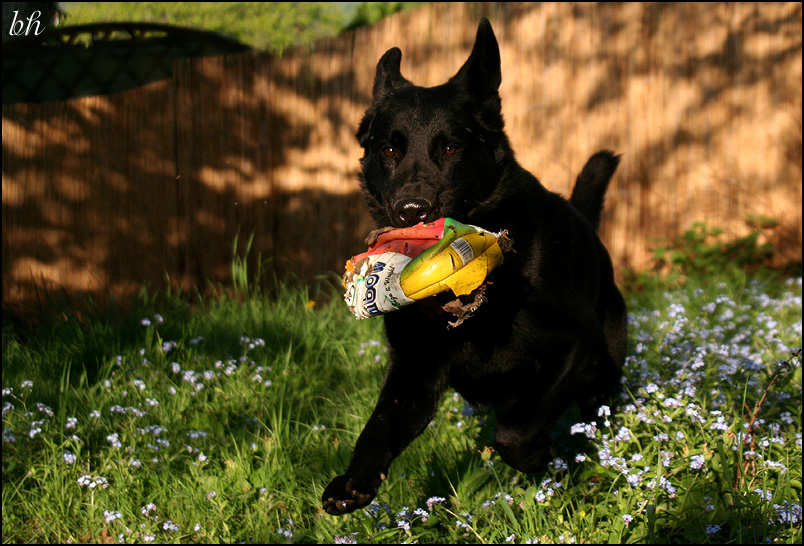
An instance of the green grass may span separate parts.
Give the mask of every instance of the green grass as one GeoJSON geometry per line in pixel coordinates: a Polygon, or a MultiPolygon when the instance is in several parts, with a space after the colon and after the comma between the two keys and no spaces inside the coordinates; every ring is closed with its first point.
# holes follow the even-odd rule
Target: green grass
{"type": "Polygon", "coordinates": [[[3,323],[3,542],[197,542],[520,543],[537,542],[618,543],[801,543],[801,358],[801,278],[788,281],[694,287],[630,296],[629,354],[621,405],[609,415],[604,407],[596,424],[579,423],[571,412],[556,427],[556,443],[562,458],[543,474],[526,475],[510,469],[491,448],[493,416],[472,412],[457,394],[448,394],[431,426],[392,464],[390,474],[372,507],[338,519],[320,511],[320,495],[330,479],[346,469],[353,445],[374,405],[386,364],[381,320],[355,321],[342,303],[301,289],[283,288],[276,295],[254,290],[246,297],[219,296],[189,303],[178,294],[144,298],[133,309],[100,311],[87,302],[31,329],[3,323]]]}

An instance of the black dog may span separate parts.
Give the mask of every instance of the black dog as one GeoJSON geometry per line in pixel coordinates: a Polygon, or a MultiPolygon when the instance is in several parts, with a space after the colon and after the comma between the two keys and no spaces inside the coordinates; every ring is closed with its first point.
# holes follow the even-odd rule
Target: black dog
{"type": "Polygon", "coordinates": [[[495,448],[507,464],[526,473],[542,468],[551,458],[547,426],[575,400],[588,411],[605,402],[618,388],[626,341],[626,306],[615,284],[610,257],[596,234],[605,192],[619,161],[611,152],[599,152],[590,159],[579,176],[569,202],[546,189],[517,163],[503,128],[499,87],[501,80],[499,48],[489,21],[482,19],[470,58],[446,84],[431,88],[416,87],[400,75],[401,52],[397,47],[387,51],[378,63],[371,104],[358,128],[357,137],[365,150],[360,183],[377,226],[403,227],[447,217],[492,231],[508,230],[514,249],[489,276],[483,304],[468,321],[446,332],[449,315],[435,316],[418,303],[384,316],[391,359],[376,408],[358,439],[346,474],[336,477],[323,493],[323,508],[332,515],[345,514],[371,503],[388,472],[390,462],[431,422],[444,390],[452,386],[473,406],[495,410],[497,422],[495,448]]]}

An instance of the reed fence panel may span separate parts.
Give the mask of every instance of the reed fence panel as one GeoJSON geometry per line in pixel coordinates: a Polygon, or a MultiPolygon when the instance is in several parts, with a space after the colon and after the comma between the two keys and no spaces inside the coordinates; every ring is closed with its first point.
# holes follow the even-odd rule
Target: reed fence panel
{"type": "Polygon", "coordinates": [[[551,189],[567,196],[580,168],[591,154],[604,147],[622,154],[622,162],[608,195],[600,230],[618,271],[648,266],[653,246],[701,221],[725,228],[731,236],[744,235],[759,216],[776,219],[779,225],[764,232],[784,260],[801,261],[801,120],[802,74],[801,3],[714,4],[436,3],[388,18],[375,25],[287,52],[279,59],[260,51],[175,62],[173,78],[119,93],[41,104],[15,104],[3,106],[3,302],[25,301],[39,296],[43,287],[62,291],[129,294],[144,284],[161,287],[167,280],[186,288],[228,280],[235,236],[241,253],[252,233],[251,265],[260,253],[278,272],[291,272],[302,280],[341,269],[345,258],[363,248],[362,237],[373,227],[358,193],[357,172],[361,151],[353,137],[357,123],[368,104],[376,62],[390,46],[403,49],[402,74],[419,85],[435,86],[455,74],[470,53],[479,17],[489,16],[501,45],[503,80],[501,93],[507,130],[519,161],[551,189]]]}

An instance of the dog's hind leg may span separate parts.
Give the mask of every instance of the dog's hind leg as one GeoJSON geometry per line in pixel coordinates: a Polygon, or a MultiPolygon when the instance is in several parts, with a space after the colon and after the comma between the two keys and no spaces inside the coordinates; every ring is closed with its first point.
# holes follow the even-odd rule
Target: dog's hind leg
{"type": "Polygon", "coordinates": [[[498,421],[495,437],[495,448],[505,463],[521,472],[534,472],[543,470],[554,455],[551,442],[546,430],[535,432],[532,426],[521,426],[521,423],[502,422],[498,421]]]}
{"type": "Polygon", "coordinates": [[[562,358],[555,351],[550,361],[542,364],[544,372],[518,388],[519,394],[511,397],[516,401],[508,407],[496,409],[497,427],[495,438],[495,447],[504,462],[521,471],[530,472],[541,470],[554,456],[548,432],[555,419],[575,401],[579,401],[582,411],[596,411],[600,404],[607,403],[611,393],[619,385],[620,367],[612,362],[602,336],[597,342],[579,341],[564,349],[562,358]]]}
{"type": "Polygon", "coordinates": [[[520,396],[514,405],[503,411],[496,411],[497,423],[494,446],[504,462],[515,469],[525,472],[536,472],[544,469],[546,465],[555,455],[548,432],[552,423],[566,407],[564,403],[566,395],[557,399],[549,393],[541,393],[535,388],[529,391],[533,394],[520,396]]]}
{"type": "Polygon", "coordinates": [[[587,422],[596,419],[598,408],[605,403],[613,407],[617,405],[621,388],[622,368],[626,353],[627,333],[627,314],[625,302],[617,288],[612,284],[607,297],[605,308],[602,313],[602,325],[608,354],[600,356],[592,369],[593,378],[588,384],[588,390],[579,395],[578,400],[583,419],[587,422]]]}

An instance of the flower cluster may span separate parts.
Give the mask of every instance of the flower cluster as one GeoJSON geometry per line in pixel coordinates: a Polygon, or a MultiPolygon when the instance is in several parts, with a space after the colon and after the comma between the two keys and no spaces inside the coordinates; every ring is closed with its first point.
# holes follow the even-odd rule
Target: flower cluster
{"type": "MultiPolygon", "coordinates": [[[[29,404],[33,411],[18,410],[20,403],[25,407],[34,385],[32,380],[24,380],[19,388],[3,386],[3,444],[19,444],[20,432],[25,434],[24,449],[45,442],[50,445],[54,431],[63,440],[58,452],[64,469],[83,494],[92,494],[93,502],[99,504],[103,522],[111,528],[116,525],[122,530],[119,541],[152,542],[158,540],[160,533],[177,533],[185,527],[178,520],[156,515],[156,504],[149,503],[142,507],[141,514],[147,521],[137,530],[130,529],[122,523],[128,516],[113,506],[103,505],[110,497],[107,491],[136,478],[137,472],[149,463],[152,468],[168,464],[175,468],[204,465],[218,448],[208,441],[209,432],[188,427],[170,416],[179,408],[210,408],[209,400],[214,394],[205,387],[212,386],[220,393],[224,388],[239,393],[252,377],[259,377],[258,386],[271,386],[271,367],[259,365],[251,356],[257,357],[265,347],[265,340],[242,336],[242,357],[215,361],[211,367],[198,369],[207,359],[167,361],[166,356],[182,359],[189,353],[184,342],[164,340],[137,351],[139,358],[133,359],[119,355],[113,360],[111,374],[99,384],[105,394],[94,399],[106,401],[103,406],[84,410],[89,419],[82,418],[81,414],[64,417],[64,434],[53,429],[56,412],[47,404],[36,402],[29,404]],[[178,402],[164,403],[167,395],[178,402]],[[97,458],[96,453],[105,453],[110,456],[97,458]]],[[[156,315],[141,321],[150,336],[166,322],[162,316],[156,315]]],[[[242,416],[243,422],[252,430],[259,426],[255,419],[242,416]]],[[[203,341],[201,336],[190,339],[189,345],[195,347],[203,341]]],[[[187,525],[199,533],[201,524],[187,525]]],[[[215,498],[214,490],[207,498],[215,498]]]]}
{"type": "Polygon", "coordinates": [[[87,474],[80,477],[77,481],[78,485],[85,486],[91,489],[95,489],[97,487],[104,489],[108,488],[109,486],[108,480],[104,477],[101,476],[93,477],[87,474]]]}
{"type": "MultiPolygon", "coordinates": [[[[679,493],[678,484],[690,473],[706,474],[715,462],[719,468],[724,463],[715,449],[719,442],[727,446],[735,461],[725,463],[752,471],[787,472],[786,464],[770,458],[775,451],[771,446],[800,446],[800,433],[790,429],[793,421],[789,412],[780,412],[774,420],[758,417],[757,413],[782,405],[790,395],[783,390],[771,388],[772,383],[792,369],[800,367],[801,321],[796,322],[792,331],[779,328],[772,314],[801,308],[801,297],[789,292],[779,299],[770,298],[753,284],[739,303],[725,295],[704,303],[682,291],[665,294],[667,308],[629,315],[629,329],[637,334],[636,352],[626,358],[625,373],[627,379],[622,398],[624,403],[616,417],[606,405],[599,410],[600,422],[576,423],[570,427],[570,434],[585,436],[596,449],[596,455],[578,454],[575,462],[593,461],[620,474],[632,490],[665,494],[667,499],[675,499],[679,493]],[[731,391],[721,388],[722,384],[745,386],[746,394],[755,406],[750,419],[744,418],[742,389],[731,391]],[[792,355],[789,359],[777,363],[778,354],[792,355]]],[[[711,497],[704,497],[703,513],[716,510],[711,497]]],[[[798,503],[782,506],[793,520],[798,503]]],[[[721,527],[713,522],[707,529],[708,534],[717,533],[721,527]]],[[[632,514],[623,514],[626,526],[634,520],[632,514]]]]}

